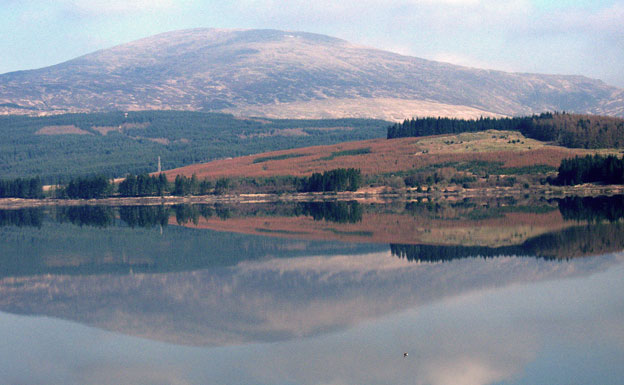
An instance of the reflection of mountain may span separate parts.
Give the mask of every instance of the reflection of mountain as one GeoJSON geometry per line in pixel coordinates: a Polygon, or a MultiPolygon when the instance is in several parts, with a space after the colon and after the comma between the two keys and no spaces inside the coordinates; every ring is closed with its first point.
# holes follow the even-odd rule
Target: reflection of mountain
{"type": "MultiPolygon", "coordinates": [[[[160,207],[153,210],[125,209],[118,211],[103,209],[60,210],[55,216],[37,209],[3,215],[4,222],[19,221],[25,226],[0,226],[2,249],[0,273],[0,310],[14,313],[57,317],[123,333],[182,344],[223,345],[254,341],[274,341],[326,333],[393,313],[468,292],[520,283],[591,274],[623,261],[622,255],[562,261],[535,258],[457,259],[469,256],[522,255],[563,258],[624,249],[624,222],[585,224],[566,220],[551,206],[533,209],[496,205],[481,206],[466,202],[443,207],[434,205],[362,206],[290,206],[196,207],[180,206],[173,209],[177,217],[173,221],[160,207]],[[409,259],[446,260],[450,263],[413,264],[390,256],[387,245],[304,240],[291,238],[313,238],[319,229],[334,235],[331,239],[383,239],[379,234],[396,237],[440,235],[438,245],[392,246],[392,251],[409,259]],[[486,247],[465,241],[475,234],[492,232],[498,227],[530,229],[517,243],[497,241],[486,243],[503,246],[486,247]],[[227,230],[265,229],[257,234],[280,235],[270,237],[166,225],[170,223],[227,230]],[[445,226],[445,230],[436,232],[436,226],[445,226]],[[471,226],[480,229],[464,233],[471,226]]],[[[591,205],[577,202],[565,209],[568,216],[583,211],[591,205]]]]}
{"type": "Polygon", "coordinates": [[[14,313],[57,317],[127,334],[182,344],[203,345],[224,345],[255,341],[274,341],[319,334],[355,325],[363,321],[469,292],[521,283],[588,275],[624,261],[622,254],[563,262],[515,258],[499,258],[492,260],[470,259],[434,264],[412,264],[376,253],[350,256],[343,255],[241,262],[236,266],[177,273],[151,274],[72,276],[43,276],[0,279],[0,310],[14,313]]]}

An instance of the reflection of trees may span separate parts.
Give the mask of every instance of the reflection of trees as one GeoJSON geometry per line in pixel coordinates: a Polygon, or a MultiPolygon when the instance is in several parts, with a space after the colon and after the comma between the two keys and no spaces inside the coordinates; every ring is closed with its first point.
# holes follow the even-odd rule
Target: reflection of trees
{"type": "Polygon", "coordinates": [[[127,206],[119,208],[119,218],[132,228],[136,227],[149,228],[156,226],[166,226],[170,215],[168,206],[127,206]]]}
{"type": "Polygon", "coordinates": [[[624,195],[607,197],[605,196],[597,197],[567,197],[559,200],[559,208],[564,219],[569,220],[596,222],[607,220],[612,222],[624,218],[624,195]]]}
{"type": "Polygon", "coordinates": [[[69,207],[58,208],[56,218],[59,223],[69,222],[75,225],[82,226],[106,227],[112,225],[114,222],[114,211],[111,207],[95,206],[73,206],[69,207]]]}
{"type": "Polygon", "coordinates": [[[530,256],[548,259],[562,259],[592,255],[596,255],[623,250],[624,246],[624,223],[603,223],[569,228],[561,231],[545,234],[532,238],[517,246],[490,247],[472,246],[403,245],[394,243],[390,245],[392,255],[412,261],[448,261],[456,259],[475,257],[490,258],[500,256],[530,256]]]}
{"type": "Polygon", "coordinates": [[[514,197],[503,197],[482,202],[466,198],[466,199],[456,202],[434,201],[414,201],[405,203],[405,211],[411,215],[421,217],[433,219],[451,220],[470,220],[475,221],[493,218],[501,218],[510,213],[536,213],[534,214],[547,213],[557,209],[555,205],[549,203],[541,202],[519,203],[514,197]]]}
{"type": "Polygon", "coordinates": [[[349,202],[308,202],[300,203],[298,207],[298,211],[297,215],[303,215],[312,216],[317,221],[324,220],[339,223],[357,223],[362,221],[362,206],[356,201],[351,201],[349,202]]]}
{"type": "Polygon", "coordinates": [[[579,226],[566,229],[559,232],[549,233],[528,240],[522,245],[525,249],[534,255],[547,258],[568,258],[592,255],[597,255],[606,253],[619,251],[624,249],[624,223],[620,222],[615,222],[611,223],[590,224],[583,226],[579,226]]]}
{"type": "Polygon", "coordinates": [[[202,217],[207,219],[215,215],[222,219],[228,219],[231,215],[230,210],[226,207],[218,204],[214,207],[207,205],[177,205],[173,206],[177,223],[181,225],[191,222],[195,224],[199,224],[199,218],[202,217]]]}
{"type": "Polygon", "coordinates": [[[447,246],[425,245],[390,244],[391,254],[402,259],[406,259],[411,262],[414,261],[427,261],[434,262],[473,257],[481,257],[485,258],[503,255],[513,255],[516,247],[512,246],[498,247],[497,248],[477,246],[447,246]]]}
{"type": "Polygon", "coordinates": [[[22,208],[24,209],[10,210],[0,210],[0,226],[16,226],[20,227],[24,226],[35,227],[41,227],[43,216],[43,208],[22,208]]]}

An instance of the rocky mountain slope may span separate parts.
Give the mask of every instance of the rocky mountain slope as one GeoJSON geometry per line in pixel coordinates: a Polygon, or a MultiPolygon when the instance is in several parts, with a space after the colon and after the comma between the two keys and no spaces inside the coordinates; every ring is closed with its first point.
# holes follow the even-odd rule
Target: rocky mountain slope
{"type": "Polygon", "coordinates": [[[99,51],[57,65],[35,70],[13,72],[0,75],[0,113],[24,113],[29,114],[118,110],[168,109],[230,112],[241,115],[277,117],[373,117],[398,120],[417,115],[476,117],[483,115],[518,115],[554,110],[624,116],[624,90],[581,76],[526,74],[469,68],[421,59],[354,45],[339,39],[316,34],[270,30],[236,30],[194,29],[166,33],[99,51]]]}

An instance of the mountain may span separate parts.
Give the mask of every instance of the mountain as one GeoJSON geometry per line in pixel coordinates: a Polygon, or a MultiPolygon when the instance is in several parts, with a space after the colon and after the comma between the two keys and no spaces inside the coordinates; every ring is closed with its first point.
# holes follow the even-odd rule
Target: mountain
{"type": "Polygon", "coordinates": [[[372,117],[398,120],[417,115],[476,117],[483,115],[522,115],[552,110],[624,116],[624,90],[581,76],[526,74],[477,69],[426,60],[359,46],[331,37],[309,33],[268,30],[240,30],[194,29],[165,33],[89,54],[57,65],[35,70],[13,72],[0,75],[0,113],[40,114],[45,113],[169,109],[230,112],[239,115],[275,117],[319,118],[326,117],[372,117]]]}

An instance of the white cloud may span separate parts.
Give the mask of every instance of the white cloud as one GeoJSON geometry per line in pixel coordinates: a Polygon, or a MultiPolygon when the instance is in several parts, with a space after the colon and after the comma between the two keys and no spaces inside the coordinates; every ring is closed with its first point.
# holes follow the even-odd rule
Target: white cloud
{"type": "Polygon", "coordinates": [[[485,385],[509,379],[518,369],[500,362],[496,362],[496,366],[492,359],[489,360],[481,358],[471,357],[460,357],[455,360],[449,360],[441,362],[439,366],[433,364],[429,367],[425,367],[425,375],[428,380],[427,383],[434,385],[451,385],[455,384],[472,385],[485,385]]]}
{"type": "Polygon", "coordinates": [[[484,69],[490,69],[504,71],[509,71],[511,72],[516,71],[516,68],[504,62],[500,62],[493,60],[487,60],[483,58],[479,58],[452,52],[438,52],[427,58],[431,60],[443,62],[460,65],[468,67],[484,69]]]}
{"type": "Polygon", "coordinates": [[[76,11],[89,14],[106,14],[132,12],[143,12],[167,9],[180,6],[185,1],[163,0],[98,0],[94,1],[90,0],[63,0],[65,6],[76,11]]]}

